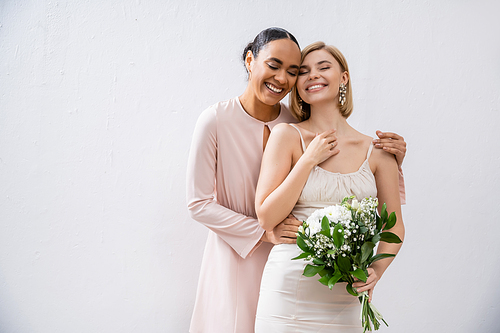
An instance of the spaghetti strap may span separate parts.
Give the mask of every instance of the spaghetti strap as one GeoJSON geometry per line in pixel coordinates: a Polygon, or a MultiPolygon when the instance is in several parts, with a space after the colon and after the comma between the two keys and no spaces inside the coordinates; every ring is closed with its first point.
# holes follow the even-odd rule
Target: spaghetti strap
{"type": "Polygon", "coordinates": [[[371,154],[373,147],[373,143],[371,143],[368,150],[366,159],[368,160],[371,154]]]}
{"type": "Polygon", "coordinates": [[[305,152],[306,148],[304,140],[300,130],[293,124],[288,124],[297,130],[300,136],[302,148],[303,152],[305,152]]]}

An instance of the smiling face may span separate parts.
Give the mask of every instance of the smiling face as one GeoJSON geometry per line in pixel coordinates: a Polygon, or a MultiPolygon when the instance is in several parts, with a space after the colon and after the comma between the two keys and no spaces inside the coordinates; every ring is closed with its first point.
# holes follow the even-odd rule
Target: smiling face
{"type": "Polygon", "coordinates": [[[299,48],[294,42],[288,39],[280,39],[268,43],[258,54],[257,58],[254,58],[252,53],[248,52],[245,64],[249,72],[249,83],[256,98],[266,105],[274,105],[284,98],[295,84],[299,70],[300,58],[301,57],[299,48]]]}
{"type": "Polygon", "coordinates": [[[324,49],[320,49],[310,52],[304,59],[300,68],[299,77],[297,81],[297,90],[303,101],[311,105],[329,103],[338,104],[339,92],[339,87],[341,83],[347,84],[348,80],[348,75],[347,71],[343,71],[340,65],[330,52],[324,49]]]}

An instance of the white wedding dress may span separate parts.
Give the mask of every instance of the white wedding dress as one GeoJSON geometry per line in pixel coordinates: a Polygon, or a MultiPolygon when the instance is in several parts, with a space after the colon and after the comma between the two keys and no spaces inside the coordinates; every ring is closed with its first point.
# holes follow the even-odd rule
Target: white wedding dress
{"type": "MultiPolygon", "coordinates": [[[[307,263],[303,260],[290,260],[299,255],[301,251],[296,244],[281,244],[273,247],[265,267],[262,279],[256,318],[255,333],[278,333],[282,332],[319,333],[331,332],[356,333],[362,332],[360,316],[360,303],[357,297],[350,295],[345,288],[347,283],[337,283],[332,290],[318,282],[319,276],[311,277],[302,276],[303,270],[307,263]]],[[[315,210],[331,205],[340,203],[345,196],[355,195],[358,200],[369,196],[376,197],[377,193],[374,175],[371,171],[368,160],[374,145],[370,145],[366,159],[357,171],[349,174],[332,173],[319,167],[313,168],[292,213],[303,222],[315,210]]],[[[300,134],[303,152],[306,147],[300,134]]]]}

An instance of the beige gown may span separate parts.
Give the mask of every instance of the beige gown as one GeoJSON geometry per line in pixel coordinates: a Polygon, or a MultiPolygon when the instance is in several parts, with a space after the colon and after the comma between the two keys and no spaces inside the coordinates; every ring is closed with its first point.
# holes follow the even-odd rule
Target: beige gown
{"type": "MultiPolygon", "coordinates": [[[[332,290],[318,282],[319,276],[313,277],[306,277],[302,275],[304,267],[307,263],[303,260],[290,260],[302,253],[296,244],[282,244],[276,246],[272,249],[265,267],[261,284],[260,295],[257,311],[255,333],[264,333],[297,332],[303,333],[346,332],[358,333],[362,331],[361,322],[359,318],[360,310],[360,304],[357,298],[347,293],[345,287],[347,283],[337,283],[332,290]]],[[[373,146],[369,146],[366,159],[357,171],[349,174],[331,173],[317,166],[311,172],[294,209],[293,214],[300,220],[305,220],[315,210],[331,205],[340,203],[345,196],[355,195],[358,200],[369,196],[376,197],[377,193],[375,179],[368,162],[373,146]]],[[[305,151],[305,145],[301,134],[302,147],[305,151]]]]}
{"type": "Polygon", "coordinates": [[[191,217],[206,226],[209,230],[200,271],[199,281],[190,329],[191,333],[253,333],[255,316],[262,272],[272,245],[259,241],[265,231],[259,225],[255,212],[255,193],[263,151],[263,135],[266,124],[271,130],[278,123],[295,121],[285,104],[281,104],[281,112],[275,120],[265,123],[252,117],[245,112],[237,97],[226,101],[217,103],[203,111],[198,120],[194,131],[187,169],[187,203],[191,217]]]}

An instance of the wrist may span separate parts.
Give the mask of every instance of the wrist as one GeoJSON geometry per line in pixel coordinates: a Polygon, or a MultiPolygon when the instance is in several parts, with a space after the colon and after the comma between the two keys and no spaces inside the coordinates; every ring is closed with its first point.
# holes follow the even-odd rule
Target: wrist
{"type": "Polygon", "coordinates": [[[265,242],[269,243],[273,243],[272,240],[272,232],[270,232],[266,230],[261,238],[262,241],[265,242]]]}
{"type": "Polygon", "coordinates": [[[265,231],[261,239],[264,243],[265,242],[273,244],[277,244],[277,241],[276,243],[273,231],[265,231]]]}
{"type": "Polygon", "coordinates": [[[386,265],[380,265],[380,262],[378,262],[383,260],[380,260],[376,262],[371,264],[369,267],[373,269],[375,272],[378,279],[380,279],[384,273],[387,267],[386,265]]]}
{"type": "Polygon", "coordinates": [[[267,231],[264,231],[264,232],[261,238],[259,239],[264,242],[269,242],[267,231]]]}
{"type": "Polygon", "coordinates": [[[299,159],[297,163],[298,164],[302,164],[303,166],[304,167],[311,170],[318,164],[313,158],[308,156],[307,153],[304,153],[299,159]]]}

